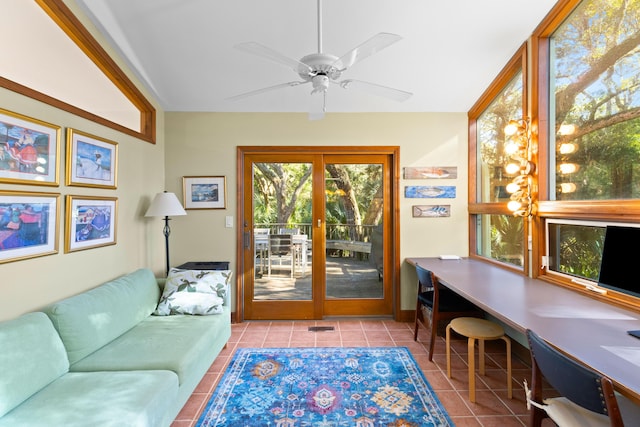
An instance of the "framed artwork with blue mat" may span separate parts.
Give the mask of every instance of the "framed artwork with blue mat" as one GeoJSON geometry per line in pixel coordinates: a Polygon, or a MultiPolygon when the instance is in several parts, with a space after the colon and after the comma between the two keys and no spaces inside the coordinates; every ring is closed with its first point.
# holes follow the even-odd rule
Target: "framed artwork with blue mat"
{"type": "Polygon", "coordinates": [[[355,426],[452,427],[453,423],[409,351],[406,347],[328,347],[324,348],[240,348],[236,352],[195,427],[248,426],[303,427],[355,426]]]}

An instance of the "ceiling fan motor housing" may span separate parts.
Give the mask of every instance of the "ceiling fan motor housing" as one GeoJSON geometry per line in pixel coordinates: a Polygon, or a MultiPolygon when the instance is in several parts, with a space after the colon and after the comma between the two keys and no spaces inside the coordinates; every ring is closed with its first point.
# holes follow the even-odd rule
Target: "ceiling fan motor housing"
{"type": "Polygon", "coordinates": [[[317,75],[323,75],[332,80],[336,80],[340,77],[342,70],[342,63],[339,58],[333,55],[321,53],[315,53],[304,56],[299,62],[308,66],[311,70],[302,66],[299,67],[298,72],[299,76],[306,81],[312,81],[317,75]]]}

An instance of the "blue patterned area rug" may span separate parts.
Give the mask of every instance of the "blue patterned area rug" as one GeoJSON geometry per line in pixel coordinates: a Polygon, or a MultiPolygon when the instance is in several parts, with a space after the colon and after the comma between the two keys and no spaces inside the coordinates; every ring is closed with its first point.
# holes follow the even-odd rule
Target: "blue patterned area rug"
{"type": "Polygon", "coordinates": [[[407,348],[403,347],[345,348],[331,347],[327,348],[244,348],[238,349],[208,403],[196,427],[230,426],[244,427],[413,427],[454,426],[451,420],[407,348]]]}

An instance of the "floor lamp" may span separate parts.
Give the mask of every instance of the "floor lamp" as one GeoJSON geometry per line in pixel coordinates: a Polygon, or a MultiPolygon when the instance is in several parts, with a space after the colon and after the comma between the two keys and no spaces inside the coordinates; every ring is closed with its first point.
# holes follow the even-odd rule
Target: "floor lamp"
{"type": "Polygon", "coordinates": [[[178,216],[187,214],[174,193],[165,192],[161,193],[157,193],[146,213],[144,217],[164,217],[165,225],[163,229],[163,233],[165,237],[166,261],[166,273],[168,277],[170,267],[169,254],[169,234],[170,236],[169,216],[178,216]]]}

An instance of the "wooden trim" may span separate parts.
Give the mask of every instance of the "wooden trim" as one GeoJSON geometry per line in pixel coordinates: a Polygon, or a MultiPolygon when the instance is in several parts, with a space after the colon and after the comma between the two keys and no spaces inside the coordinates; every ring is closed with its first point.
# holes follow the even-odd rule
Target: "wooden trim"
{"type": "MultiPolygon", "coordinates": [[[[527,43],[523,43],[489,86],[468,112],[469,122],[468,182],[469,192],[468,196],[469,228],[469,255],[481,258],[476,252],[478,238],[477,234],[475,216],[483,214],[512,215],[507,208],[507,203],[484,203],[477,200],[477,180],[478,162],[477,119],[504,89],[507,84],[511,81],[518,72],[522,72],[522,106],[523,116],[530,116],[526,113],[528,109],[528,54],[527,43]]],[[[523,261],[525,271],[529,270],[529,261],[527,245],[523,244],[523,261]]],[[[523,232],[523,242],[527,242],[528,228],[526,223],[523,232]]]]}
{"type": "Polygon", "coordinates": [[[511,58],[485,91],[476,102],[469,111],[468,114],[471,119],[477,119],[496,97],[513,78],[518,71],[522,70],[523,76],[523,112],[527,111],[526,97],[524,92],[527,90],[526,72],[527,62],[527,46],[524,42],[511,58]]]}
{"type": "Polygon", "coordinates": [[[533,32],[532,37],[535,38],[542,38],[549,37],[562,23],[571,12],[580,4],[582,0],[559,0],[556,4],[540,23],[533,32]]]}
{"type": "MultiPolygon", "coordinates": [[[[246,195],[244,185],[246,170],[245,160],[248,156],[274,154],[278,160],[284,155],[352,155],[358,157],[362,155],[382,155],[387,156],[390,176],[384,176],[385,181],[391,180],[388,198],[393,205],[393,209],[385,210],[385,215],[389,215],[390,227],[389,236],[385,235],[386,241],[391,242],[385,255],[389,268],[384,270],[385,280],[389,281],[393,294],[390,308],[395,319],[403,317],[401,306],[400,271],[400,226],[399,222],[400,214],[400,148],[396,146],[240,146],[236,148],[237,187],[236,196],[238,201],[236,214],[238,219],[237,228],[236,256],[238,261],[236,268],[236,291],[235,318],[237,322],[242,322],[245,317],[245,313],[243,289],[245,285],[244,279],[253,273],[244,263],[243,235],[245,218],[245,210],[247,203],[251,203],[251,197],[246,195]]],[[[318,203],[313,203],[319,209],[325,209],[323,204],[321,208],[318,203]]],[[[319,215],[315,214],[314,219],[319,215]]]]}
{"type": "Polygon", "coordinates": [[[575,201],[540,201],[538,207],[538,212],[541,217],[585,219],[630,222],[636,222],[640,221],[640,199],[631,199],[629,200],[597,200],[575,201]]]}
{"type": "Polygon", "coordinates": [[[66,111],[77,116],[85,118],[99,124],[151,143],[156,143],[145,135],[141,133],[121,125],[62,101],[30,88],[0,76],[0,87],[7,89],[64,111],[66,111]]]}
{"type": "Polygon", "coordinates": [[[66,5],[62,0],[36,0],[37,3],[51,18],[79,47],[130,101],[140,111],[140,130],[138,131],[128,128],[42,93],[7,79],[0,77],[0,86],[12,91],[105,126],[154,144],[156,140],[156,111],[152,105],[119,67],[66,5]]]}

